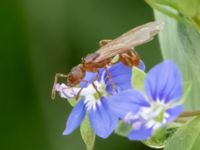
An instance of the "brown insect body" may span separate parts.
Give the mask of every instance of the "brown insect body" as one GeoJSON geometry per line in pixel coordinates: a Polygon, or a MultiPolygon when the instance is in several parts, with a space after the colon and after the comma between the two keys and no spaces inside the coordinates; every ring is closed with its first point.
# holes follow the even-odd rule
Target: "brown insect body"
{"type": "MultiPolygon", "coordinates": [[[[111,60],[112,62],[112,58],[108,58],[99,62],[97,62],[96,64],[95,59],[100,55],[96,53],[91,53],[93,54],[90,54],[84,58],[83,57],[82,63],[72,68],[72,69],[68,75],[67,76],[67,85],[72,87],[75,86],[81,82],[85,75],[86,70],[87,71],[90,72],[94,72],[94,73],[98,72],[98,69],[101,68],[105,68],[107,64],[108,65],[112,65],[111,60]]],[[[140,58],[138,54],[134,51],[130,50],[126,50],[128,51],[120,54],[119,55],[119,59],[117,62],[121,61],[123,63],[128,66],[138,66],[140,62],[140,58]]]]}
{"type": "Polygon", "coordinates": [[[103,60],[99,62],[94,62],[97,57],[98,59],[99,54],[97,53],[93,53],[86,56],[86,57],[82,59],[83,69],[85,69],[87,71],[93,72],[97,72],[99,68],[102,68],[106,66],[106,64],[110,63],[110,62],[112,58],[108,58],[103,60]]]}
{"type": "Polygon", "coordinates": [[[72,68],[72,69],[68,75],[67,76],[67,85],[72,87],[75,86],[81,82],[85,75],[86,70],[87,71],[90,72],[94,72],[94,73],[98,72],[98,71],[99,68],[103,68],[108,64],[110,63],[112,59],[110,58],[109,58],[97,63],[94,63],[95,57],[99,55],[95,53],[91,54],[89,54],[89,55],[82,59],[82,63],[72,68]]]}
{"type": "MultiPolygon", "coordinates": [[[[81,64],[78,65],[73,68],[72,69],[68,75],[58,74],[57,73],[55,77],[54,86],[57,82],[57,78],[60,77],[66,77],[67,79],[67,85],[73,87],[77,85],[82,81],[85,76],[86,71],[97,73],[99,68],[105,68],[106,70],[106,65],[112,65],[112,58],[117,55],[119,55],[119,60],[117,60],[123,63],[128,66],[138,66],[140,62],[140,58],[138,54],[134,51],[134,47],[143,44],[152,40],[155,35],[159,32],[163,25],[162,23],[158,22],[151,22],[135,28],[123,34],[119,37],[113,40],[104,40],[100,41],[101,48],[99,49],[95,52],[86,56],[87,57],[83,58],[81,64]]],[[[52,97],[53,99],[55,96],[55,91],[53,88],[52,97]]],[[[107,70],[107,74],[109,75],[109,73],[107,70]]]]}

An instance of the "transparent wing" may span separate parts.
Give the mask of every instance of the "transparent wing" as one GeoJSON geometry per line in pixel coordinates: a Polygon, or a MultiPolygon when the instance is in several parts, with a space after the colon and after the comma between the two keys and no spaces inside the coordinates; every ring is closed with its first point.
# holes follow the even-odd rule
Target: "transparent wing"
{"type": "Polygon", "coordinates": [[[164,23],[155,21],[156,22],[150,22],[146,24],[134,28],[118,37],[96,51],[99,55],[95,60],[95,62],[99,62],[103,60],[114,56],[127,50],[135,47],[139,45],[143,44],[152,40],[155,35],[157,35],[163,26],[163,24],[164,23]]]}

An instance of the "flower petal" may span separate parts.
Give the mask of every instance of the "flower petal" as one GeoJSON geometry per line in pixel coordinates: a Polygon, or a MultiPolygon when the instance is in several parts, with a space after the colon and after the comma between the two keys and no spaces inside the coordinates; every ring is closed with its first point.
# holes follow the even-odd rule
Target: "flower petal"
{"type": "Polygon", "coordinates": [[[144,106],[148,107],[149,105],[145,100],[145,99],[142,94],[135,90],[131,89],[127,90],[126,90],[109,97],[108,100],[108,101],[110,108],[114,114],[122,119],[128,114],[126,113],[132,112],[136,112],[141,108],[139,107],[144,106]]]}
{"type": "Polygon", "coordinates": [[[68,119],[66,124],[66,128],[63,133],[64,135],[68,135],[69,134],[77,128],[83,120],[85,116],[86,112],[86,109],[84,105],[84,101],[85,100],[81,99],[78,104],[74,107],[68,119]]]}
{"type": "Polygon", "coordinates": [[[160,99],[158,100],[165,100],[163,101],[168,102],[171,100],[178,100],[182,95],[182,77],[177,65],[172,62],[173,61],[167,60],[159,64],[154,67],[148,72],[146,77],[145,80],[145,89],[148,95],[149,96],[154,100],[160,99]]]}
{"type": "Polygon", "coordinates": [[[141,59],[138,67],[138,68],[144,71],[145,71],[146,67],[143,61],[141,59]]]}
{"type": "Polygon", "coordinates": [[[150,105],[144,96],[141,92],[133,89],[130,89],[126,90],[122,92],[119,93],[120,96],[129,100],[133,103],[141,106],[147,107],[151,106],[150,105]]]}
{"type": "Polygon", "coordinates": [[[91,109],[89,113],[89,118],[93,129],[95,133],[99,136],[103,138],[107,138],[113,131],[116,127],[117,126],[118,118],[115,116],[113,114],[110,110],[108,104],[107,105],[107,101],[103,96],[96,104],[96,109],[91,109]]]}
{"type": "Polygon", "coordinates": [[[167,113],[168,115],[169,113],[169,117],[167,118],[167,122],[171,122],[177,118],[183,111],[183,106],[182,105],[178,105],[178,106],[171,108],[166,111],[167,113]]]}
{"type": "Polygon", "coordinates": [[[90,72],[86,72],[85,77],[84,76],[83,81],[80,82],[80,87],[86,87],[91,83],[95,80],[94,79],[97,75],[97,73],[90,72]],[[85,82],[86,81],[88,82],[85,82]]]}
{"type": "Polygon", "coordinates": [[[116,85],[118,90],[121,91],[123,90],[132,88],[131,84],[132,68],[127,66],[120,62],[116,64],[115,63],[112,67],[111,66],[108,70],[112,78],[112,80],[111,82],[111,80],[107,74],[108,73],[104,73],[104,80],[107,86],[106,88],[108,93],[112,94],[113,90],[112,83],[112,81],[113,81],[115,85],[116,85]]]}
{"type": "Polygon", "coordinates": [[[58,93],[59,91],[60,96],[63,98],[68,99],[75,98],[80,89],[81,88],[75,87],[70,87],[62,83],[63,84],[57,84],[55,85],[55,89],[58,93]]]}
{"type": "Polygon", "coordinates": [[[152,134],[153,132],[152,128],[146,128],[145,126],[141,126],[141,128],[136,130],[136,128],[134,131],[134,129],[129,133],[128,138],[131,140],[136,140],[140,141],[148,139],[152,134]]]}
{"type": "Polygon", "coordinates": [[[113,65],[108,69],[110,73],[113,77],[116,76],[118,76],[120,74],[126,74],[131,72],[132,68],[127,66],[120,62],[118,63],[117,63],[113,65]]]}

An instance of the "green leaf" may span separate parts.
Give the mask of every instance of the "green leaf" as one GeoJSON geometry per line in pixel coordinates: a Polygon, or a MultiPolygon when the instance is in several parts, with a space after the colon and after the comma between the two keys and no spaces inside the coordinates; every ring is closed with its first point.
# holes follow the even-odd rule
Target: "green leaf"
{"type": "Polygon", "coordinates": [[[145,72],[136,67],[133,67],[132,72],[132,84],[134,88],[142,91],[144,90],[144,81],[146,74],[145,72]]]}
{"type": "Polygon", "coordinates": [[[156,16],[160,20],[165,20],[165,27],[164,29],[159,36],[160,40],[161,47],[162,53],[165,59],[169,59],[169,58],[175,61],[179,66],[182,72],[185,81],[189,81],[188,80],[192,82],[192,88],[189,94],[190,100],[189,100],[184,103],[187,110],[197,109],[200,107],[200,103],[199,99],[200,95],[200,75],[199,77],[200,71],[200,58],[199,60],[200,53],[199,48],[200,50],[200,34],[190,25],[186,23],[178,22],[177,21],[165,16],[159,12],[155,12],[156,16]]]}
{"type": "Polygon", "coordinates": [[[152,148],[158,148],[156,149],[164,148],[168,139],[169,139],[180,126],[182,126],[182,124],[173,122],[169,124],[168,123],[167,127],[161,128],[156,130],[154,134],[149,139],[145,141],[143,141],[144,144],[152,148]]]}
{"type": "Polygon", "coordinates": [[[200,136],[200,117],[196,117],[192,119],[192,120],[185,124],[177,130],[174,134],[167,142],[166,146],[164,150],[199,150],[200,136]]]}
{"type": "Polygon", "coordinates": [[[189,82],[184,82],[183,87],[183,95],[180,101],[180,103],[186,103],[184,102],[188,103],[185,101],[190,101],[189,93],[191,92],[192,86],[192,81],[187,81],[189,82]]]}
{"type": "Polygon", "coordinates": [[[167,16],[177,19],[179,21],[185,21],[192,25],[194,27],[199,31],[200,31],[200,1],[198,0],[146,0],[146,1],[150,6],[166,15],[167,16]]]}
{"type": "Polygon", "coordinates": [[[172,4],[174,3],[167,1],[169,0],[145,0],[151,7],[161,12],[166,15],[178,20],[181,20],[181,16],[180,16],[178,11],[175,5],[172,4]]]}
{"type": "Polygon", "coordinates": [[[126,137],[128,136],[128,134],[132,129],[131,125],[129,124],[124,123],[123,121],[119,121],[117,128],[115,129],[115,133],[121,136],[126,137]]]}
{"type": "Polygon", "coordinates": [[[199,17],[200,1],[194,0],[163,0],[163,2],[160,0],[147,0],[153,5],[154,11],[156,20],[163,21],[165,24],[164,29],[160,32],[159,37],[160,44],[162,53],[164,59],[170,59],[177,63],[183,75],[184,81],[192,81],[192,86],[190,91],[188,94],[188,98],[184,104],[186,110],[192,110],[200,108],[200,103],[199,99],[200,95],[200,58],[200,34],[199,25],[195,22],[195,18],[199,17]],[[182,18],[179,19],[175,19],[166,13],[157,9],[154,5],[158,5],[158,3],[162,3],[164,9],[174,8],[178,11],[178,16],[182,18]]]}
{"type": "Polygon", "coordinates": [[[88,115],[86,115],[85,118],[80,127],[80,130],[81,136],[86,146],[86,149],[89,150],[93,150],[94,145],[95,141],[95,137],[96,137],[95,133],[94,133],[89,120],[88,115]]]}

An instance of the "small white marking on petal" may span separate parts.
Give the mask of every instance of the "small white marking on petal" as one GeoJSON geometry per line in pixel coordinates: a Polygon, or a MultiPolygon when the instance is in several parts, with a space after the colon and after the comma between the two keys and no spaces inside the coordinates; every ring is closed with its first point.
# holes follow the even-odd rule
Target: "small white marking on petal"
{"type": "Polygon", "coordinates": [[[101,101],[99,99],[97,102],[98,106],[101,106],[101,101]]]}
{"type": "Polygon", "coordinates": [[[162,123],[158,123],[158,121],[153,127],[153,129],[157,129],[161,127],[162,125],[162,123]]]}
{"type": "Polygon", "coordinates": [[[137,130],[141,128],[142,123],[138,121],[139,122],[136,122],[132,124],[132,128],[137,130]]]}
{"type": "Polygon", "coordinates": [[[135,114],[131,112],[128,112],[124,118],[123,121],[127,123],[132,123],[132,121],[138,119],[139,118],[138,114],[135,114]]]}
{"type": "Polygon", "coordinates": [[[170,115],[166,112],[164,114],[165,119],[166,117],[167,119],[170,115]]]}
{"type": "Polygon", "coordinates": [[[88,95],[87,97],[86,95],[84,102],[88,111],[90,111],[92,108],[95,112],[96,108],[96,104],[97,102],[94,96],[92,95],[88,95]]]}
{"type": "Polygon", "coordinates": [[[149,120],[146,124],[147,128],[149,128],[153,127],[156,123],[154,120],[149,120]]]}
{"type": "Polygon", "coordinates": [[[165,124],[167,123],[167,119],[166,121],[165,117],[162,123],[165,124]]]}
{"type": "Polygon", "coordinates": [[[84,87],[80,94],[80,96],[83,96],[92,95],[96,93],[96,91],[91,83],[90,85],[88,85],[85,89],[84,87]]]}
{"type": "Polygon", "coordinates": [[[96,104],[94,104],[93,107],[92,107],[95,112],[96,110],[96,104]]]}

